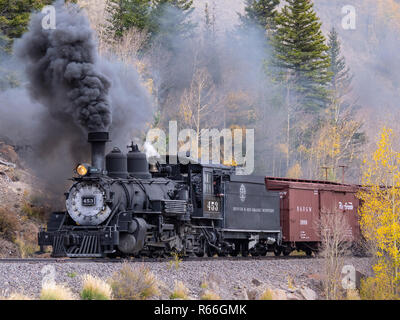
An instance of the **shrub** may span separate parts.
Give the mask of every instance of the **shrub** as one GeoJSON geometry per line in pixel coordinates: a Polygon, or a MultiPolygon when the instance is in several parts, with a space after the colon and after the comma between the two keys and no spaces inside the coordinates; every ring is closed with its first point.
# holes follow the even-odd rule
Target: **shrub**
{"type": "Polygon", "coordinates": [[[260,298],[260,300],[273,300],[273,291],[269,288],[265,290],[262,294],[260,298]]]}
{"type": "Polygon", "coordinates": [[[8,172],[7,170],[7,176],[12,180],[10,181],[17,182],[21,180],[21,177],[17,170],[13,168],[9,168],[8,172]]]}
{"type": "Polygon", "coordinates": [[[171,254],[173,258],[173,259],[168,262],[168,269],[172,269],[172,267],[175,267],[176,270],[178,270],[182,261],[182,259],[180,257],[179,253],[175,252],[172,252],[171,254]]]}
{"type": "Polygon", "coordinates": [[[17,217],[15,213],[4,208],[0,208],[0,236],[1,236],[10,241],[14,241],[16,238],[16,233],[19,229],[19,225],[17,217]]]}
{"type": "Polygon", "coordinates": [[[400,299],[400,297],[393,294],[390,289],[389,280],[388,275],[386,278],[378,277],[376,278],[370,277],[361,280],[360,295],[361,299],[366,300],[389,300],[400,299]]]}
{"type": "Polygon", "coordinates": [[[294,282],[293,278],[289,275],[288,274],[287,280],[287,284],[289,289],[293,289],[295,288],[294,283],[294,282]]]}
{"type": "Polygon", "coordinates": [[[149,269],[142,266],[137,269],[131,268],[128,264],[124,264],[120,271],[114,274],[110,281],[113,294],[115,299],[127,300],[144,300],[156,296],[160,295],[159,286],[155,277],[150,271],[149,269]]]}
{"type": "Polygon", "coordinates": [[[179,281],[175,281],[175,285],[173,293],[170,295],[170,299],[180,299],[187,300],[189,291],[187,287],[185,286],[183,282],[179,281]]]}
{"type": "Polygon", "coordinates": [[[338,300],[344,298],[341,282],[342,278],[341,271],[344,264],[344,256],[349,247],[350,242],[348,231],[350,227],[344,214],[334,213],[336,214],[323,214],[318,222],[315,226],[318,231],[321,235],[321,254],[323,258],[323,272],[324,276],[323,283],[325,300],[338,300]]]}
{"type": "Polygon", "coordinates": [[[85,275],[83,278],[83,289],[81,293],[81,298],[84,300],[111,300],[112,290],[109,284],[97,277],[90,275],[85,275]]]}
{"type": "Polygon", "coordinates": [[[17,237],[14,242],[17,245],[21,258],[25,258],[33,256],[34,254],[38,249],[39,248],[36,243],[32,243],[28,242],[21,237],[17,237]]]}
{"type": "Polygon", "coordinates": [[[53,282],[46,282],[42,287],[42,289],[40,295],[40,300],[74,300],[73,294],[69,288],[63,285],[60,285],[53,282]]]}
{"type": "Polygon", "coordinates": [[[46,213],[44,208],[43,207],[39,207],[30,203],[25,201],[22,206],[21,210],[27,217],[31,219],[35,219],[41,221],[43,221],[45,218],[46,213]]]}
{"type": "Polygon", "coordinates": [[[219,295],[214,292],[210,290],[206,290],[202,296],[201,295],[201,300],[219,300],[221,299],[219,295]]]}
{"type": "Polygon", "coordinates": [[[353,289],[348,289],[346,293],[346,300],[361,300],[360,297],[360,296],[357,290],[353,289]]]}

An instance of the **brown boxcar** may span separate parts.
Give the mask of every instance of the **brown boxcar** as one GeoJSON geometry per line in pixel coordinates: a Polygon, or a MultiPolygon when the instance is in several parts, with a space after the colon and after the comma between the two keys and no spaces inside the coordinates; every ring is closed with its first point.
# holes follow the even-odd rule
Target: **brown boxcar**
{"type": "Polygon", "coordinates": [[[358,241],[360,234],[358,215],[359,199],[355,196],[358,190],[358,186],[324,181],[266,177],[265,182],[267,190],[280,191],[280,215],[282,231],[282,246],[277,249],[275,253],[277,256],[282,252],[286,255],[295,249],[305,251],[308,255],[313,251],[317,251],[321,240],[318,231],[318,224],[321,214],[328,213],[344,213],[347,218],[349,229],[347,230],[353,241],[358,241]]]}

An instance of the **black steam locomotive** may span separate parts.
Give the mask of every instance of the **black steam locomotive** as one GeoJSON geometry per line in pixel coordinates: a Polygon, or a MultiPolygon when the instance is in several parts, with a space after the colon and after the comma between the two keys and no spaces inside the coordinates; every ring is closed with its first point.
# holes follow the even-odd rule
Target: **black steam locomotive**
{"type": "Polygon", "coordinates": [[[280,212],[279,208],[280,202],[279,193],[265,190],[264,177],[235,175],[232,167],[219,165],[185,164],[158,164],[149,167],[145,154],[138,151],[138,147],[132,144],[127,155],[115,148],[105,156],[105,145],[108,140],[108,132],[91,132],[88,139],[92,149],[92,164],[79,164],[76,169],[77,177],[73,178],[74,184],[66,194],[66,212],[54,212],[49,219],[46,230],[40,230],[38,237],[39,246],[52,246],[53,257],[97,257],[130,255],[135,256],[161,257],[175,252],[187,255],[208,256],[219,255],[263,255],[277,248],[281,242],[280,212]]]}

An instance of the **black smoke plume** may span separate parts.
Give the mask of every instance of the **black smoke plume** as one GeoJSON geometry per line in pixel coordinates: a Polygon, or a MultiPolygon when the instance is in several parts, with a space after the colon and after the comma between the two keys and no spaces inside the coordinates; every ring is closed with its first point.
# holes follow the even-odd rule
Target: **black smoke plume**
{"type": "Polygon", "coordinates": [[[29,30],[16,45],[15,50],[16,55],[26,64],[26,73],[30,84],[29,89],[33,98],[43,104],[54,118],[63,122],[72,120],[88,131],[96,131],[107,130],[112,120],[108,94],[110,86],[110,80],[98,70],[96,44],[88,20],[79,11],[79,7],[72,5],[65,7],[62,1],[57,1],[56,6],[56,28],[47,30],[42,27],[43,14],[34,14],[30,22],[29,30]]]}
{"type": "Polygon", "coordinates": [[[64,6],[62,1],[56,2],[56,30],[43,30],[41,23],[44,14],[32,13],[28,30],[21,39],[16,40],[12,56],[0,56],[0,69],[14,70],[20,84],[15,88],[6,88],[0,91],[0,140],[9,140],[19,150],[28,145],[30,151],[20,155],[26,166],[33,169],[36,176],[45,181],[50,193],[55,196],[63,194],[70,183],[67,179],[71,178],[75,164],[90,161],[90,149],[87,140],[87,132],[101,130],[109,130],[112,142],[107,146],[110,150],[114,144],[125,150],[131,139],[141,135],[146,123],[151,120],[153,105],[148,93],[142,84],[138,72],[131,66],[126,66],[113,57],[105,58],[98,56],[95,32],[91,29],[87,18],[77,5],[64,6]]]}

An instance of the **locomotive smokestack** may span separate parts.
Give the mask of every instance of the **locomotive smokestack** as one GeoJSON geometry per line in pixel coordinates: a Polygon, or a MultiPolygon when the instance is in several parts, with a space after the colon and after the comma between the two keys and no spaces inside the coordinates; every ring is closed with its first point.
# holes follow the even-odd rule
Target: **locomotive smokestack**
{"type": "Polygon", "coordinates": [[[88,141],[91,145],[91,158],[92,166],[100,170],[100,171],[104,171],[105,167],[104,162],[105,164],[105,145],[109,140],[109,133],[107,132],[89,132],[88,137],[88,141]]]}

